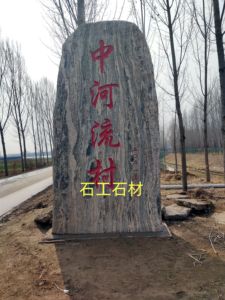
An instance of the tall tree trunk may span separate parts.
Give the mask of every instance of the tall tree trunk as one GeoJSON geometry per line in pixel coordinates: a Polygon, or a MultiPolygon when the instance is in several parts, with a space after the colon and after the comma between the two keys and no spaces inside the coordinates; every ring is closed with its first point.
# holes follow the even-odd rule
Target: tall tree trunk
{"type": "Polygon", "coordinates": [[[176,113],[175,111],[175,115],[174,130],[174,148],[175,162],[175,174],[179,173],[178,172],[178,168],[177,155],[176,138],[176,113]]]}
{"type": "Polygon", "coordinates": [[[204,106],[204,121],[203,119],[204,125],[204,148],[205,164],[206,180],[208,182],[210,182],[210,172],[209,165],[208,148],[208,133],[207,118],[207,114],[205,104],[204,106]]]}
{"type": "Polygon", "coordinates": [[[45,128],[44,127],[44,119],[43,121],[43,133],[44,137],[45,149],[47,160],[47,166],[49,164],[48,149],[47,141],[45,128]]]}
{"type": "Polygon", "coordinates": [[[174,42],[173,32],[170,7],[169,0],[166,0],[167,6],[168,25],[169,29],[170,43],[172,58],[173,72],[174,92],[175,94],[176,110],[178,118],[179,127],[180,135],[181,155],[182,171],[182,187],[184,191],[187,191],[187,174],[186,159],[185,138],[185,131],[184,127],[182,114],[180,106],[180,100],[178,84],[178,74],[176,62],[176,55],[175,51],[174,42]]]}
{"type": "Polygon", "coordinates": [[[84,23],[85,23],[85,7],[84,0],[78,0],[78,4],[77,2],[78,7],[77,14],[78,26],[84,23]]]}
{"type": "Polygon", "coordinates": [[[208,116],[208,60],[207,53],[208,47],[207,38],[207,26],[205,18],[205,3],[203,0],[204,18],[204,29],[205,33],[204,44],[204,76],[205,74],[204,83],[204,116],[203,120],[204,124],[204,147],[205,161],[206,181],[209,182],[210,182],[210,173],[209,164],[208,145],[208,126],[207,122],[208,116]]]}
{"type": "Polygon", "coordinates": [[[224,163],[224,180],[225,178],[225,63],[224,54],[223,41],[223,37],[221,25],[220,11],[219,6],[219,1],[217,0],[213,0],[214,12],[214,18],[215,26],[216,38],[217,50],[219,69],[220,84],[221,92],[221,108],[222,130],[222,143],[223,147],[224,163]]]}
{"type": "Polygon", "coordinates": [[[23,149],[22,145],[21,134],[20,129],[18,123],[17,125],[17,129],[19,141],[20,152],[21,158],[21,167],[23,173],[25,171],[24,162],[23,149]]]}
{"type": "Polygon", "coordinates": [[[166,157],[165,144],[165,131],[164,116],[164,108],[163,111],[163,160],[164,170],[166,170],[166,158],[165,155],[166,157]]]}
{"type": "Polygon", "coordinates": [[[1,123],[0,126],[0,130],[1,140],[3,152],[4,162],[4,170],[5,176],[8,176],[9,175],[8,172],[7,155],[6,152],[5,142],[3,129],[1,123]]]}
{"type": "Polygon", "coordinates": [[[52,143],[52,139],[50,133],[49,136],[49,141],[50,145],[51,157],[52,159],[53,148],[52,143]]]}
{"type": "Polygon", "coordinates": [[[37,169],[38,162],[37,161],[37,145],[35,133],[34,124],[33,115],[31,118],[32,131],[33,139],[35,154],[35,168],[37,169]]]}
{"type": "Polygon", "coordinates": [[[26,143],[24,130],[21,130],[21,132],[23,143],[23,150],[24,164],[25,169],[28,169],[27,160],[27,156],[26,143]]]}
{"type": "Polygon", "coordinates": [[[142,31],[146,39],[145,24],[145,1],[141,0],[140,1],[141,17],[141,23],[142,31]]]}
{"type": "Polygon", "coordinates": [[[40,137],[39,124],[38,126],[37,112],[36,113],[36,119],[37,133],[37,137],[39,149],[39,157],[41,165],[43,164],[42,151],[42,149],[40,137]]]}
{"type": "Polygon", "coordinates": [[[35,167],[37,170],[38,165],[37,152],[37,145],[35,136],[33,136],[34,142],[35,157],[35,167]]]}
{"type": "Polygon", "coordinates": [[[209,182],[210,182],[210,174],[209,163],[208,146],[208,132],[207,115],[208,115],[207,108],[208,104],[207,106],[207,88],[205,88],[204,103],[204,115],[203,119],[204,127],[204,149],[205,163],[206,181],[209,182]]]}
{"type": "Polygon", "coordinates": [[[53,148],[53,144],[52,146],[53,139],[53,135],[51,125],[50,126],[49,122],[47,122],[48,128],[49,143],[50,143],[51,156],[52,158],[53,148]]]}

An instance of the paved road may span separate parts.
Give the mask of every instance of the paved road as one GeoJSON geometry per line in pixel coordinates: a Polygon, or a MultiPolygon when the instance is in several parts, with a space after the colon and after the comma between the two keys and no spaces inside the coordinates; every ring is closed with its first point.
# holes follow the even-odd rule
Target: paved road
{"type": "Polygon", "coordinates": [[[5,179],[0,179],[0,217],[6,213],[16,206],[43,190],[52,184],[52,167],[48,167],[43,169],[26,173],[21,175],[15,176],[5,179]]]}
{"type": "MultiPolygon", "coordinates": [[[[48,167],[43,169],[26,173],[21,175],[15,176],[5,179],[0,179],[0,217],[8,212],[13,208],[36,194],[40,192],[51,185],[52,185],[52,167],[48,167]]],[[[225,188],[225,184],[193,184],[188,186],[188,188],[195,188],[199,187],[206,188],[225,188]]],[[[161,189],[180,189],[183,187],[180,185],[161,185],[161,189]]]]}

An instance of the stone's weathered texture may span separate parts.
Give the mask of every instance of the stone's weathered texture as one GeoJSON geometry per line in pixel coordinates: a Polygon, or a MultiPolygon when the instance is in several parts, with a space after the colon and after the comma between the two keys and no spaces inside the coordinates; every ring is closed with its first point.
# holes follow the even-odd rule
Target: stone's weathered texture
{"type": "Polygon", "coordinates": [[[177,201],[176,199],[176,204],[182,206],[184,206],[190,208],[194,211],[201,212],[208,212],[212,210],[213,206],[212,202],[208,201],[208,200],[190,199],[178,199],[177,201]]]}
{"type": "Polygon", "coordinates": [[[173,205],[166,206],[162,208],[162,215],[164,220],[172,221],[176,221],[185,220],[189,217],[191,210],[190,208],[178,206],[177,204],[171,204],[173,205]]]}
{"type": "Polygon", "coordinates": [[[180,194],[171,194],[173,195],[168,195],[167,194],[166,199],[171,200],[183,199],[187,199],[190,197],[188,195],[180,194]]]}
{"type": "Polygon", "coordinates": [[[57,96],[54,114],[54,187],[55,196],[54,201],[53,234],[62,234],[115,233],[160,231],[164,228],[161,221],[160,200],[159,169],[159,143],[158,108],[154,81],[153,68],[148,47],[142,33],[134,24],[126,22],[101,22],[81,25],[67,40],[64,45],[58,77],[57,96]],[[105,196],[83,197],[80,191],[82,182],[90,181],[87,171],[94,165],[97,159],[101,160],[104,168],[109,166],[109,156],[113,159],[116,165],[115,181],[122,182],[140,181],[143,185],[142,196],[131,198],[127,192],[126,197],[105,196]],[[120,142],[121,147],[113,148],[107,146],[94,148],[91,144],[91,129],[95,121],[102,123],[107,117],[112,122],[113,134],[113,143],[120,142]],[[106,100],[99,100],[94,108],[91,104],[90,88],[94,85],[94,81],[99,81],[100,85],[111,84],[119,84],[113,91],[113,109],[108,109],[106,100]],[[113,51],[104,61],[104,72],[101,73],[99,61],[92,61],[91,52],[99,48],[99,43],[102,39],[106,45],[113,45],[113,51]]]}

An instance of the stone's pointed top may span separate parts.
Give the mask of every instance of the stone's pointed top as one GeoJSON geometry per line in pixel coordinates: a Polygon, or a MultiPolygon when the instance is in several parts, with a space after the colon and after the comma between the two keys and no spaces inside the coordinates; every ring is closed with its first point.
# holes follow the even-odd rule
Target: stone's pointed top
{"type": "Polygon", "coordinates": [[[86,26],[96,27],[94,26],[99,27],[97,26],[104,27],[113,26],[122,27],[120,26],[127,27],[134,27],[138,29],[140,31],[139,27],[134,23],[127,21],[98,21],[100,22],[89,23],[85,23],[81,25],[77,28],[77,30],[82,27],[88,27],[86,26]]]}
{"type": "MultiPolygon", "coordinates": [[[[139,32],[143,35],[141,31],[137,25],[131,22],[125,21],[98,21],[100,22],[90,23],[85,23],[79,26],[75,31],[85,30],[90,28],[96,30],[100,30],[104,31],[107,29],[114,28],[120,30],[128,29],[129,28],[133,30],[137,30],[139,32]]],[[[110,34],[112,33],[110,32],[106,32],[110,34]]],[[[72,36],[74,34],[73,32],[72,36]]]]}
{"type": "Polygon", "coordinates": [[[141,36],[142,37],[144,42],[146,42],[143,34],[137,25],[131,22],[125,21],[99,21],[101,22],[89,23],[85,23],[79,26],[65,41],[63,45],[63,49],[65,47],[64,45],[68,43],[72,42],[73,39],[77,39],[79,35],[85,35],[88,39],[88,35],[92,34],[94,39],[97,36],[95,35],[99,33],[103,36],[110,38],[110,37],[114,37],[115,39],[115,35],[123,33],[125,39],[127,39],[131,33],[135,33],[141,36]]]}

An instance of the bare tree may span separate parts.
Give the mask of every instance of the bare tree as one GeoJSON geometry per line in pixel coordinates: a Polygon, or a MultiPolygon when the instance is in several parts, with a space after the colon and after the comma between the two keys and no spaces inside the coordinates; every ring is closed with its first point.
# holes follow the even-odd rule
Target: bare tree
{"type": "MultiPolygon", "coordinates": [[[[56,46],[56,48],[61,50],[61,46],[69,35],[73,33],[77,27],[86,22],[94,22],[96,19],[101,20],[108,5],[108,0],[85,0],[49,0],[45,1],[41,1],[46,11],[47,16],[46,21],[56,46]]],[[[56,55],[59,55],[59,52],[52,49],[56,55]]]]}
{"type": "Polygon", "coordinates": [[[2,40],[0,40],[0,132],[2,148],[3,152],[4,162],[4,168],[5,176],[9,176],[8,170],[7,155],[6,151],[5,136],[6,125],[7,125],[11,112],[11,93],[8,95],[6,91],[8,71],[7,56],[7,48],[5,42],[2,40]]]}
{"type": "Polygon", "coordinates": [[[176,142],[177,138],[177,120],[176,111],[175,113],[174,121],[173,130],[173,148],[174,152],[175,164],[175,174],[179,173],[178,172],[178,167],[177,152],[177,146],[176,142]]]}
{"type": "Polygon", "coordinates": [[[45,147],[45,151],[47,159],[47,163],[49,163],[49,156],[48,151],[50,145],[51,154],[52,154],[53,146],[52,147],[53,139],[53,126],[52,128],[53,120],[53,113],[55,98],[55,89],[52,83],[46,78],[43,78],[39,81],[38,86],[38,98],[39,106],[38,104],[39,115],[41,127],[41,134],[43,142],[45,147]]]}
{"type": "Polygon", "coordinates": [[[42,128],[41,123],[42,115],[43,109],[42,111],[40,99],[41,98],[40,93],[39,84],[37,83],[35,84],[34,97],[34,104],[33,102],[34,108],[34,116],[35,120],[34,120],[36,127],[37,145],[38,145],[39,155],[40,164],[43,165],[44,163],[44,158],[43,139],[42,128]]]}
{"type": "Polygon", "coordinates": [[[154,32],[154,31],[151,25],[152,25],[152,19],[151,8],[147,4],[146,0],[137,0],[139,1],[133,0],[129,0],[131,9],[131,15],[133,18],[138,27],[139,27],[144,35],[147,41],[150,36],[150,32],[153,40],[154,32]]]}
{"type": "MultiPolygon", "coordinates": [[[[209,59],[211,48],[212,41],[211,36],[212,32],[213,10],[212,3],[204,0],[201,1],[201,3],[196,3],[196,1],[192,0],[191,11],[193,15],[196,26],[196,35],[193,41],[192,45],[194,57],[198,67],[198,77],[200,88],[200,92],[203,98],[203,102],[200,96],[200,106],[203,107],[203,120],[204,142],[205,163],[206,177],[206,181],[210,183],[209,155],[208,157],[208,104],[209,84],[209,59]]],[[[194,88],[195,92],[199,89],[194,88]]]]}
{"type": "Polygon", "coordinates": [[[225,1],[223,1],[222,11],[220,11],[219,2],[219,0],[213,0],[214,14],[214,19],[215,29],[216,39],[217,51],[219,70],[220,85],[221,95],[221,118],[222,122],[221,126],[222,130],[223,145],[224,163],[224,179],[225,177],[225,60],[224,56],[223,37],[224,33],[222,29],[222,21],[224,16],[225,6],[225,1]]]}
{"type": "MultiPolygon", "coordinates": [[[[208,145],[211,150],[217,152],[221,150],[222,146],[221,121],[221,107],[219,89],[219,82],[218,78],[213,79],[214,85],[209,88],[208,95],[208,102],[209,104],[207,117],[208,125],[208,145]]],[[[187,149],[194,150],[200,150],[204,148],[204,129],[203,131],[204,123],[202,122],[204,115],[204,110],[196,104],[201,101],[197,101],[193,107],[187,111],[186,116],[184,116],[184,120],[186,136],[186,145],[187,149]]],[[[171,143],[171,147],[173,147],[174,141],[173,137],[174,135],[174,119],[169,126],[169,131],[168,136],[170,137],[169,142],[171,143]]]]}
{"type": "Polygon", "coordinates": [[[35,114],[36,114],[35,107],[36,109],[35,102],[35,87],[34,83],[31,82],[31,80],[27,80],[26,82],[26,86],[28,101],[29,109],[29,113],[30,119],[29,117],[31,128],[30,126],[30,131],[32,138],[34,147],[35,159],[35,167],[38,168],[38,164],[37,147],[37,141],[36,126],[36,122],[35,124],[36,119],[35,114]]]}
{"type": "Polygon", "coordinates": [[[84,22],[85,24],[85,9],[84,0],[78,0],[77,3],[77,8],[78,6],[77,13],[77,24],[78,26],[83,24],[84,22]]]}
{"type": "Polygon", "coordinates": [[[209,144],[210,146],[219,150],[223,148],[221,125],[221,104],[220,97],[219,79],[217,78],[214,85],[209,94],[209,100],[211,104],[211,105],[208,118],[209,128],[208,133],[209,131],[209,144]]]}
{"type": "Polygon", "coordinates": [[[53,147],[53,113],[55,100],[56,94],[54,86],[47,78],[43,78],[40,82],[39,86],[41,90],[41,94],[43,110],[43,114],[45,125],[46,135],[47,133],[48,138],[49,146],[50,144],[51,153],[52,155],[53,147]]]}
{"type": "Polygon", "coordinates": [[[8,88],[8,94],[12,94],[12,114],[15,126],[17,131],[21,156],[21,167],[24,172],[27,167],[27,159],[26,138],[26,130],[28,122],[28,118],[29,114],[28,110],[28,106],[26,102],[25,85],[25,81],[27,78],[24,60],[17,44],[15,46],[8,43],[8,62],[10,73],[10,78],[8,88]]]}
{"type": "Polygon", "coordinates": [[[186,162],[185,139],[185,131],[181,108],[181,97],[182,99],[181,85],[184,84],[182,70],[191,36],[192,28],[192,21],[187,23],[188,18],[187,13],[187,5],[186,0],[163,0],[155,1],[149,0],[147,1],[151,8],[157,25],[161,43],[168,63],[173,84],[173,88],[177,115],[178,119],[180,138],[181,159],[182,165],[182,182],[183,190],[187,191],[187,171],[186,162]],[[170,51],[165,43],[168,39],[170,51]]]}

